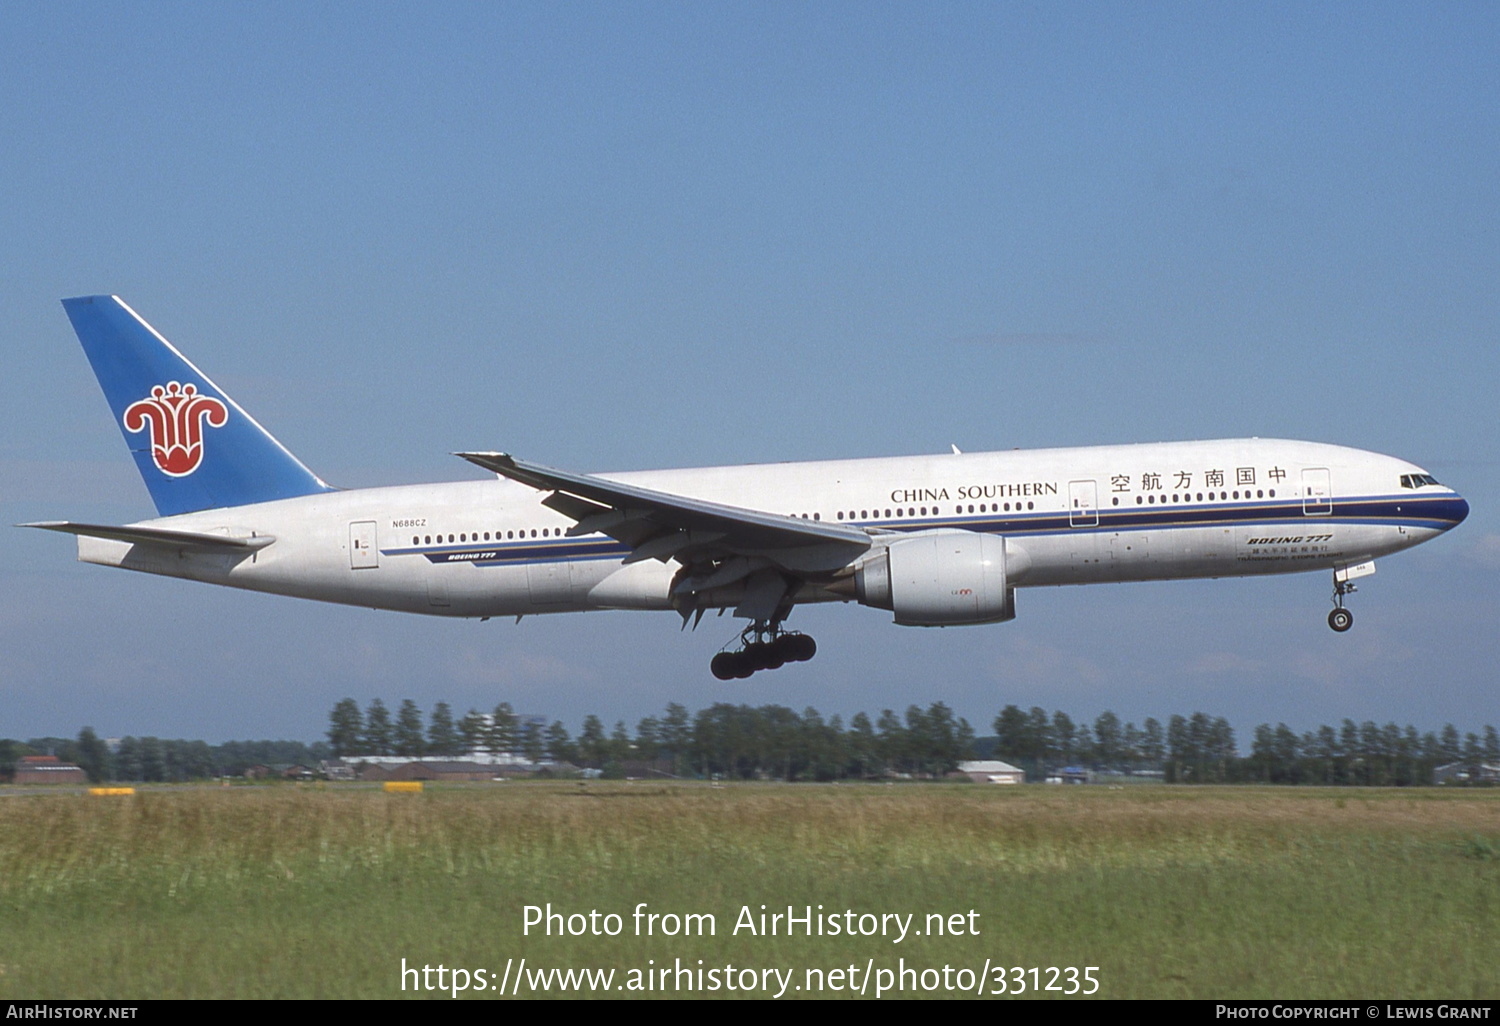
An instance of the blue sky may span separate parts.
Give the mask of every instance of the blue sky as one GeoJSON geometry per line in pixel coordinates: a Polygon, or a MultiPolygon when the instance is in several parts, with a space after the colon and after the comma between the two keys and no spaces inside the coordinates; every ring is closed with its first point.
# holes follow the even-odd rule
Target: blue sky
{"type": "Polygon", "coordinates": [[[733,632],[727,617],[682,636],[674,616],[600,614],[499,623],[449,622],[250,595],[78,565],[66,538],[0,530],[0,737],[73,733],[86,722],[108,735],[316,738],[339,697],[515,707],[576,723],[588,711],[632,723],[669,703],[772,702],[847,714],[945,700],[983,729],[1007,702],[1135,719],[1203,709],[1247,732],[1266,719],[1304,729],[1342,717],[1469,729],[1500,721],[1496,389],[1500,382],[1500,12],[1486,4],[302,5],[12,4],[0,44],[0,238],[6,240],[0,330],[12,372],[0,378],[0,509],[6,519],[139,520],[151,508],[57,299],[95,291],[119,293],[325,479],[344,486],[477,477],[451,451],[492,447],[580,471],[1248,435],[1311,438],[1401,455],[1462,490],[1474,512],[1454,534],[1385,562],[1355,598],[1356,629],[1330,633],[1324,576],[1023,591],[1015,623],[963,630],[902,630],[879,611],[848,607],[798,612],[822,648],[816,662],[726,686],[706,674],[707,659],[733,632]]]}

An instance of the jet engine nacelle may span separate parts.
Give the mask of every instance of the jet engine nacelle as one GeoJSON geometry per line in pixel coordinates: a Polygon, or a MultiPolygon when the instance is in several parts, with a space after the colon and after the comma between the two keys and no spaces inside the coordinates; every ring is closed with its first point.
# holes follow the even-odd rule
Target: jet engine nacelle
{"type": "Polygon", "coordinates": [[[1014,619],[1014,591],[1011,582],[1019,569],[1013,556],[1008,578],[1006,539],[1000,536],[966,531],[938,530],[910,535],[890,543],[883,551],[868,558],[855,574],[856,597],[862,604],[894,611],[896,624],[916,626],[975,625],[1014,619]]]}

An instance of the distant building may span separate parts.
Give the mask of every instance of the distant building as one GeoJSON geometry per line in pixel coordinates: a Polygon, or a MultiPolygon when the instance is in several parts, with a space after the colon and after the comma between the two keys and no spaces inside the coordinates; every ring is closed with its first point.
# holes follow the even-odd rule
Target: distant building
{"type": "Polygon", "coordinates": [[[314,778],[315,774],[310,768],[299,764],[254,764],[245,767],[242,774],[243,778],[253,780],[274,778],[294,780],[309,780],[314,778]]]}
{"type": "Polygon", "coordinates": [[[547,764],[536,764],[516,758],[458,760],[433,758],[409,759],[396,759],[389,757],[359,757],[352,768],[353,778],[364,781],[411,780],[489,780],[528,776],[547,764]]]}
{"type": "Polygon", "coordinates": [[[976,783],[1013,784],[1024,783],[1025,777],[1024,771],[1003,761],[994,760],[959,762],[958,771],[967,776],[976,783]]]}
{"type": "MultiPolygon", "coordinates": [[[[415,763],[429,763],[454,761],[454,756],[425,756],[419,757],[383,755],[352,755],[345,758],[347,762],[390,768],[415,763]]],[[[462,756],[463,761],[489,766],[518,766],[533,768],[533,764],[520,754],[508,753],[497,755],[481,752],[471,752],[462,756]]]]}
{"type": "Polygon", "coordinates": [[[323,760],[319,765],[319,771],[322,777],[329,780],[336,780],[351,781],[355,779],[355,767],[341,759],[333,759],[331,760],[323,760]]]}
{"type": "Polygon", "coordinates": [[[88,780],[86,772],[75,764],[61,761],[58,757],[51,755],[22,756],[17,762],[13,779],[14,784],[85,784],[88,780]]]}
{"type": "Polygon", "coordinates": [[[1439,785],[1465,785],[1482,784],[1491,785],[1500,783],[1500,765],[1456,762],[1436,767],[1433,771],[1433,782],[1439,785]]]}
{"type": "Polygon", "coordinates": [[[403,765],[388,768],[383,779],[397,781],[463,781],[490,780],[496,775],[494,767],[469,761],[445,761],[423,760],[409,762],[403,765]]]}

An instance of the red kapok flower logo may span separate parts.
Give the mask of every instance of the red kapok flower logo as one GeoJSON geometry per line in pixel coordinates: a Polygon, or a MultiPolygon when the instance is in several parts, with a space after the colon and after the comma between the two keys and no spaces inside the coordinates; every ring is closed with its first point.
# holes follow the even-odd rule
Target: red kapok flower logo
{"type": "Polygon", "coordinates": [[[133,403],[124,412],[123,423],[127,431],[134,433],[149,429],[154,463],[163,473],[172,477],[188,476],[199,467],[203,454],[203,422],[217,429],[227,423],[228,411],[224,403],[210,396],[200,395],[194,385],[173,381],[164,386],[153,386],[150,397],[133,403]]]}

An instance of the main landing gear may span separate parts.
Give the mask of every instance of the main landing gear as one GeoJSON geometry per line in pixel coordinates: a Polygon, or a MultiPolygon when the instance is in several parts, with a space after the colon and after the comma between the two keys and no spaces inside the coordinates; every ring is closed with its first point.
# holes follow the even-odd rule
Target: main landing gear
{"type": "Polygon", "coordinates": [[[741,637],[742,648],[738,651],[721,651],[711,660],[711,671],[718,680],[743,679],[760,670],[775,669],[789,662],[809,661],[816,653],[816,643],[811,636],[795,632],[782,632],[779,622],[757,621],[743,631],[741,637]]]}
{"type": "Polygon", "coordinates": [[[1334,591],[1333,600],[1335,607],[1328,616],[1328,623],[1331,629],[1340,633],[1348,631],[1353,625],[1353,613],[1344,606],[1345,595],[1358,591],[1356,587],[1351,581],[1339,579],[1336,571],[1334,582],[1334,591]]]}

